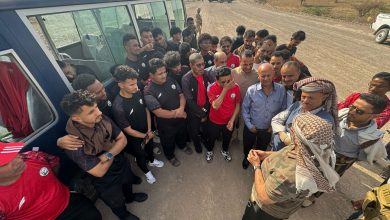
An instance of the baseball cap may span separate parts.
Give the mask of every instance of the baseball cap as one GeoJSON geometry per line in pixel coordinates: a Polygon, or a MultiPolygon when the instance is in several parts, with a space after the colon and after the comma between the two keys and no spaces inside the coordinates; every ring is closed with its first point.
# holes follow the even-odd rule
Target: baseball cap
{"type": "Polygon", "coordinates": [[[8,163],[14,159],[22,148],[24,147],[24,143],[23,142],[19,142],[7,143],[0,142],[0,166],[2,166],[8,163]]]}

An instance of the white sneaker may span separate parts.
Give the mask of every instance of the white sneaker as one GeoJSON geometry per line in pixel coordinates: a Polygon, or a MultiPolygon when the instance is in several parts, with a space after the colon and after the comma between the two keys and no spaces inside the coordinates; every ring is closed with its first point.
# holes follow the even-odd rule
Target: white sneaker
{"type": "Polygon", "coordinates": [[[149,162],[149,166],[154,167],[159,167],[160,168],[164,166],[164,162],[156,159],[154,159],[153,162],[149,162]]]}
{"type": "Polygon", "coordinates": [[[149,184],[154,184],[152,183],[156,182],[156,179],[151,172],[150,170],[149,172],[145,174],[147,181],[149,184]]]}
{"type": "Polygon", "coordinates": [[[213,159],[213,154],[214,156],[213,151],[207,151],[206,154],[206,160],[209,164],[213,159]]]}

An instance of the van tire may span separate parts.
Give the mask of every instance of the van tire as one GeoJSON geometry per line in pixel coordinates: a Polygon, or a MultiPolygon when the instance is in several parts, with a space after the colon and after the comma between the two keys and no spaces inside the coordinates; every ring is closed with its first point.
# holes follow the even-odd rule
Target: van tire
{"type": "Polygon", "coordinates": [[[375,37],[375,41],[378,43],[382,43],[386,41],[388,37],[389,33],[390,28],[389,30],[389,28],[384,28],[380,29],[376,34],[375,37]]]}

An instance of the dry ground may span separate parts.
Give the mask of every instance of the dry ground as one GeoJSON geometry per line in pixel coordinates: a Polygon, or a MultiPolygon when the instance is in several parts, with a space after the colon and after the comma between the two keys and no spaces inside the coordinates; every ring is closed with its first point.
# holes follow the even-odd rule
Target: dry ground
{"type": "MultiPolygon", "coordinates": [[[[381,71],[390,71],[390,45],[379,45],[375,43],[369,27],[313,17],[276,11],[253,4],[236,0],[232,4],[210,3],[206,0],[202,2],[191,2],[187,4],[187,12],[189,16],[194,15],[197,7],[201,7],[204,24],[203,31],[218,36],[228,35],[233,36],[235,28],[239,23],[256,30],[264,28],[277,35],[279,43],[287,42],[292,32],[300,29],[307,32],[307,40],[298,48],[297,57],[307,64],[314,76],[320,76],[334,81],[340,97],[344,97],[353,91],[366,91],[368,81],[374,73],[381,71]]],[[[182,165],[176,169],[167,163],[162,169],[151,168],[158,181],[153,185],[147,184],[143,175],[133,163],[133,170],[139,174],[145,181],[140,185],[135,187],[135,191],[143,191],[149,193],[149,198],[145,203],[128,205],[129,209],[143,219],[152,220],[158,219],[177,220],[236,220],[241,219],[250,191],[253,173],[250,169],[246,170],[241,169],[242,151],[242,142],[233,142],[230,149],[233,159],[230,163],[224,162],[220,153],[220,143],[217,143],[215,151],[216,155],[214,161],[210,164],[206,163],[203,155],[196,154],[189,156],[177,150],[177,156],[182,161],[182,165]]],[[[376,174],[381,169],[377,166],[372,167],[362,162],[348,170],[339,183],[335,193],[323,195],[313,207],[300,210],[289,219],[296,220],[338,220],[345,219],[352,211],[349,200],[361,198],[370,188],[379,184],[381,180],[376,174]]],[[[103,212],[104,219],[116,219],[110,211],[100,200],[97,205],[103,212]]],[[[158,156],[161,160],[164,156],[158,156]]]]}

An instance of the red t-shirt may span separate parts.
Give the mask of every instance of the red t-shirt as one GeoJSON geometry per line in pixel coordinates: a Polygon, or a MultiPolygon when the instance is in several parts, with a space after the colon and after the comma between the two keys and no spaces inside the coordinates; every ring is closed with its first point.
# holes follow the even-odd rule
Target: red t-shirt
{"type": "MultiPolygon", "coordinates": [[[[377,126],[380,129],[382,127],[389,121],[390,117],[390,101],[386,96],[387,102],[387,106],[383,112],[376,118],[375,119],[377,126]]],[[[342,102],[338,103],[338,109],[347,108],[352,104],[360,97],[361,93],[355,92],[350,95],[344,100],[342,102]]]]}
{"type": "Polygon", "coordinates": [[[227,67],[228,67],[232,69],[233,69],[239,66],[240,64],[240,57],[232,53],[230,53],[230,54],[227,58],[227,67]]]}
{"type": "Polygon", "coordinates": [[[52,169],[54,164],[59,162],[57,158],[42,152],[27,152],[30,154],[25,157],[25,163],[26,167],[24,171],[17,181],[7,186],[0,186],[0,220],[6,219],[9,220],[16,219],[33,220],[31,219],[42,220],[49,220],[57,218],[64,210],[68,206],[70,195],[68,188],[57,179],[52,169]]]}
{"type": "MultiPolygon", "coordinates": [[[[220,107],[216,110],[211,106],[209,115],[210,121],[216,124],[227,124],[234,112],[236,105],[240,105],[240,89],[239,87],[236,83],[235,86],[229,90],[227,92],[220,107]]],[[[218,98],[222,91],[223,87],[222,87],[216,82],[214,82],[210,87],[208,93],[208,95],[210,103],[211,103],[218,98]]]]}

